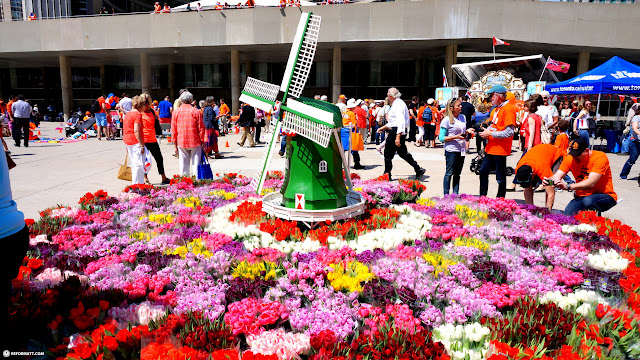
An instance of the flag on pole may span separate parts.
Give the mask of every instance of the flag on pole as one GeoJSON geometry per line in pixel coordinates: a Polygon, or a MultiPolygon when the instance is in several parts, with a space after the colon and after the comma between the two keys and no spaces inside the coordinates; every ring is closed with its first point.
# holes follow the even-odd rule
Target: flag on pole
{"type": "Polygon", "coordinates": [[[637,97],[631,96],[630,95],[631,100],[635,103],[637,103],[637,97]]]}
{"type": "Polygon", "coordinates": [[[618,95],[621,103],[624,101],[626,96],[624,95],[618,95]]]}
{"type": "Polygon", "coordinates": [[[551,69],[549,70],[565,73],[569,72],[570,64],[563,62],[562,62],[549,58],[547,62],[546,68],[551,69]]]}
{"type": "Polygon", "coordinates": [[[508,46],[511,44],[500,39],[493,37],[493,44],[494,46],[499,45],[504,45],[508,46]]]}
{"type": "Polygon", "coordinates": [[[446,75],[445,69],[443,66],[443,87],[448,87],[448,83],[446,75]]]}

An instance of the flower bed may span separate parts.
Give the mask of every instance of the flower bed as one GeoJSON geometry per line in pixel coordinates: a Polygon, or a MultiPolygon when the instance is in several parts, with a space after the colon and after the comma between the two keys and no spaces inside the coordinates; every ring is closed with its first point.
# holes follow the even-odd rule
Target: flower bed
{"type": "MultiPolygon", "coordinates": [[[[44,210],[39,221],[27,221],[31,231],[30,250],[13,284],[15,289],[10,314],[14,334],[28,334],[32,341],[16,339],[32,352],[46,349],[48,357],[75,359],[299,359],[616,359],[640,357],[640,285],[639,236],[628,226],[584,212],[574,218],[508,200],[462,195],[435,199],[419,198],[424,186],[411,180],[392,184],[382,179],[363,181],[354,175],[354,189],[363,193],[369,205],[366,214],[356,219],[324,224],[312,231],[292,222],[271,218],[261,211],[260,200],[252,196],[248,178],[228,173],[206,183],[178,177],[164,190],[144,185],[128,187],[115,197],[101,190],[81,197],[78,207],[60,207],[44,210]]],[[[282,173],[268,176],[264,193],[280,190],[282,173]]]]}

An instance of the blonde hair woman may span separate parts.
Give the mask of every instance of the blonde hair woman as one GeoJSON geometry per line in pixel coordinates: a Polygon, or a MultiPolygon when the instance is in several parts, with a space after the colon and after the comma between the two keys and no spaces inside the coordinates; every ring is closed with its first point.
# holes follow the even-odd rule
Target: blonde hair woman
{"type": "Polygon", "coordinates": [[[145,147],[143,131],[144,127],[142,119],[142,113],[146,108],[145,99],[140,96],[135,96],[132,100],[133,109],[126,114],[123,121],[123,140],[127,148],[132,176],[132,184],[144,184],[144,159],[145,147]]]}
{"type": "Polygon", "coordinates": [[[466,151],[466,145],[465,141],[468,134],[473,134],[473,128],[467,129],[465,116],[461,114],[462,107],[460,99],[454,98],[447,101],[445,109],[445,116],[440,125],[439,141],[444,143],[445,156],[446,162],[446,170],[443,181],[443,189],[446,196],[450,191],[451,184],[453,181],[453,193],[458,194],[459,192],[460,175],[463,167],[466,151]]]}

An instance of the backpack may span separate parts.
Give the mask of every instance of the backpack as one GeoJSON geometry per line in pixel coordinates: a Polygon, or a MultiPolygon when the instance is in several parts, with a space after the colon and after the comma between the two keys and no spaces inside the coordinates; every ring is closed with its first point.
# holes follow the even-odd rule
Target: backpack
{"type": "Polygon", "coordinates": [[[425,124],[431,124],[433,118],[433,114],[432,110],[430,106],[426,106],[422,114],[422,118],[425,124]]]}
{"type": "Polygon", "coordinates": [[[90,111],[93,114],[101,112],[102,109],[101,106],[100,102],[97,100],[96,100],[91,104],[90,111]]]}
{"type": "Polygon", "coordinates": [[[548,128],[546,123],[547,122],[543,120],[541,121],[540,132],[541,130],[540,139],[542,144],[550,144],[551,142],[551,133],[548,128]]]}

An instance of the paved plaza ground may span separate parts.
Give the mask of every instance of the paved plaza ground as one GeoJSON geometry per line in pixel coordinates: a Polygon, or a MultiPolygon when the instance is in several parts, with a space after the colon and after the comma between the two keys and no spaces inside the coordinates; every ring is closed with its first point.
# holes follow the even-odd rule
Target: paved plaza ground
{"type": "MultiPolygon", "coordinates": [[[[120,140],[108,141],[91,138],[87,140],[71,143],[31,143],[28,148],[14,146],[12,139],[5,139],[18,166],[10,171],[13,195],[19,209],[29,218],[37,218],[40,210],[57,205],[75,205],[80,197],[86,193],[102,189],[111,194],[118,193],[130,183],[116,179],[118,167],[125,159],[125,144],[120,140]]],[[[640,165],[634,168],[628,180],[620,180],[618,176],[627,157],[608,153],[612,168],[614,187],[619,199],[619,204],[603,215],[629,224],[636,230],[640,230],[640,212],[637,176],[640,165]]],[[[213,173],[234,172],[253,177],[266,145],[261,145],[251,148],[246,143],[244,149],[236,145],[241,136],[236,134],[220,138],[220,151],[226,158],[212,161],[213,173]]],[[[420,165],[428,170],[422,180],[427,187],[425,196],[442,196],[442,181],[445,169],[445,161],[442,148],[436,149],[417,148],[409,144],[409,150],[420,165]]],[[[362,154],[362,163],[368,168],[355,172],[365,179],[374,178],[383,174],[383,158],[372,145],[365,145],[365,150],[362,154]]],[[[479,178],[468,169],[471,161],[476,155],[472,145],[471,154],[467,155],[461,181],[461,193],[479,194],[479,178]]],[[[178,160],[171,156],[173,145],[162,139],[161,148],[164,156],[166,172],[169,177],[178,173],[178,160]]],[[[394,179],[413,178],[413,168],[396,156],[392,173],[394,179]]],[[[56,129],[60,123],[40,123],[41,138],[54,138],[62,136],[56,129]]],[[[562,210],[572,198],[572,193],[562,192],[557,194],[554,208],[562,210]]],[[[284,170],[285,160],[276,154],[270,166],[271,170],[284,170]]],[[[508,165],[514,167],[522,154],[517,150],[508,159],[508,165]]],[[[515,192],[508,192],[507,197],[522,201],[524,192],[520,189],[515,192]]],[[[489,196],[495,196],[497,189],[495,177],[491,174],[489,196]]],[[[160,180],[155,165],[149,175],[151,182],[157,184],[160,180]]],[[[544,193],[535,193],[535,203],[539,206],[544,206],[544,193]]],[[[271,134],[263,134],[264,140],[271,134]]],[[[596,146],[600,144],[600,140],[596,140],[596,146]]]]}

